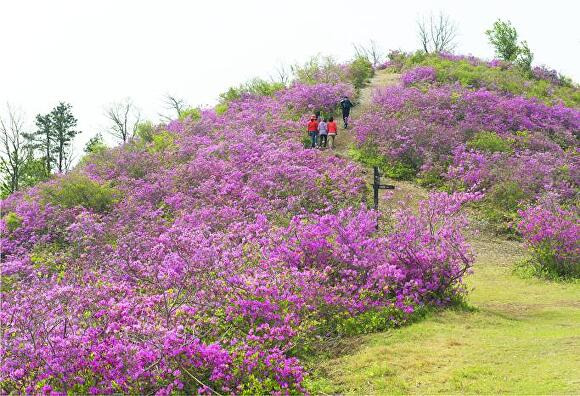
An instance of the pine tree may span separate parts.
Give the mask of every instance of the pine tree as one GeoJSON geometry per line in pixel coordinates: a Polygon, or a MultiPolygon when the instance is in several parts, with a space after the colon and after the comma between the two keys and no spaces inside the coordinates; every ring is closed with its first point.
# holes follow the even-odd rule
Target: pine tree
{"type": "Polygon", "coordinates": [[[38,114],[36,117],[36,121],[37,131],[33,135],[33,146],[44,154],[45,171],[47,176],[51,174],[52,165],[54,161],[52,156],[53,140],[51,130],[52,126],[49,114],[44,115],[38,114]]]}
{"type": "Polygon", "coordinates": [[[65,171],[70,161],[70,150],[74,137],[81,132],[76,130],[77,120],[73,115],[71,110],[72,106],[69,104],[62,102],[49,113],[51,124],[51,134],[55,143],[53,150],[57,164],[58,173],[65,171]]]}

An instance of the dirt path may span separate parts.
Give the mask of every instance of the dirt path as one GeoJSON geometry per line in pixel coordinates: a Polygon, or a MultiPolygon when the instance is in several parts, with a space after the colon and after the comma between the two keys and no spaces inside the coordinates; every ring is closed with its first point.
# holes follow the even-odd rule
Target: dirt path
{"type": "MultiPolygon", "coordinates": [[[[358,115],[362,113],[371,104],[372,94],[375,88],[398,84],[400,75],[393,73],[389,73],[385,70],[381,70],[376,72],[369,85],[361,90],[359,98],[356,101],[356,106],[352,109],[351,116],[352,119],[356,119],[358,115]]],[[[343,129],[342,119],[338,119],[337,122],[339,126],[338,134],[336,140],[336,147],[335,154],[341,156],[347,156],[349,148],[353,146],[355,140],[355,136],[352,129],[343,129]]]]}
{"type": "MultiPolygon", "coordinates": [[[[468,309],[450,309],[431,314],[425,319],[406,327],[352,339],[351,353],[319,363],[311,387],[315,394],[434,394],[482,393],[491,394],[509,393],[524,394],[580,394],[580,283],[557,283],[536,279],[524,279],[513,274],[514,264],[526,256],[522,244],[480,235],[470,239],[477,257],[474,267],[474,273],[466,279],[470,292],[467,299],[468,309]]],[[[387,207],[404,198],[411,203],[425,196],[428,192],[412,183],[396,182],[395,197],[390,200],[382,199],[381,206],[387,207]]],[[[353,118],[369,104],[373,88],[397,82],[398,76],[379,71],[370,86],[361,92],[359,107],[353,110],[353,118]]],[[[338,155],[348,155],[348,145],[353,143],[352,130],[342,131],[338,155]]]]}

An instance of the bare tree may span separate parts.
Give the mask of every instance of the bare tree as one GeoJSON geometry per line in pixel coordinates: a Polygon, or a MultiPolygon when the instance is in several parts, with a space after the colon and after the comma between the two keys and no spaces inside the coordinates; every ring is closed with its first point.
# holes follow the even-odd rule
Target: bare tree
{"type": "Polygon", "coordinates": [[[452,52],[456,46],[455,40],[457,35],[457,26],[454,21],[450,19],[450,17],[440,12],[438,16],[435,16],[431,13],[427,19],[423,17],[417,20],[419,40],[423,49],[426,53],[431,53],[452,52]]]}
{"type": "Polygon", "coordinates": [[[380,51],[375,41],[370,39],[368,46],[360,44],[353,44],[354,49],[356,57],[362,57],[366,59],[373,64],[373,67],[377,67],[381,63],[384,56],[383,55],[382,51],[380,51]]]}
{"type": "Polygon", "coordinates": [[[77,156],[74,152],[73,147],[71,147],[67,149],[65,158],[64,159],[64,168],[67,172],[71,169],[73,164],[76,160],[77,156]]]}
{"type": "Polygon", "coordinates": [[[175,112],[176,116],[159,114],[161,118],[168,122],[176,118],[180,118],[185,110],[187,110],[189,106],[184,99],[174,96],[170,94],[166,94],[164,98],[164,104],[166,109],[175,112]]]}
{"type": "Polygon", "coordinates": [[[290,81],[291,75],[291,70],[288,70],[286,66],[284,64],[280,64],[280,65],[276,67],[276,76],[271,78],[272,81],[281,83],[287,86],[290,81]]]}
{"type": "Polygon", "coordinates": [[[20,181],[24,167],[29,157],[31,150],[27,147],[24,135],[24,125],[22,113],[13,110],[11,106],[7,103],[7,119],[0,117],[0,171],[6,174],[7,179],[5,188],[11,193],[18,190],[20,186],[20,181]]]}
{"type": "Polygon", "coordinates": [[[105,115],[111,122],[109,133],[114,137],[120,140],[124,143],[128,141],[134,134],[140,121],[140,113],[136,106],[133,103],[131,99],[128,98],[123,101],[113,104],[106,110],[105,115]]]}

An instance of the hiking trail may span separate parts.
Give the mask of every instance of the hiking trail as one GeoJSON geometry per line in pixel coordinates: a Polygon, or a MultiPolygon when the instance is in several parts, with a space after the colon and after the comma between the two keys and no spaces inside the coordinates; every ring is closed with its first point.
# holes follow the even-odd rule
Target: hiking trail
{"type": "MultiPolygon", "coordinates": [[[[521,243],[498,238],[481,233],[468,237],[476,255],[473,273],[466,280],[469,291],[466,301],[469,308],[452,308],[429,314],[426,318],[401,328],[353,338],[348,341],[348,353],[325,360],[317,364],[314,383],[317,391],[328,394],[459,393],[580,394],[580,286],[579,282],[561,283],[532,278],[526,280],[512,273],[514,264],[527,256],[521,243]]],[[[394,196],[388,201],[382,189],[380,206],[385,209],[404,199],[412,205],[427,195],[427,190],[413,183],[397,181],[394,196]]],[[[400,76],[383,70],[376,73],[369,85],[361,91],[358,104],[352,111],[352,118],[356,118],[370,103],[373,90],[379,87],[398,83],[400,76]]],[[[338,133],[336,155],[347,157],[349,147],[355,142],[353,129],[344,130],[341,123],[338,133]]],[[[372,170],[366,170],[367,179],[372,177],[372,170]]]]}

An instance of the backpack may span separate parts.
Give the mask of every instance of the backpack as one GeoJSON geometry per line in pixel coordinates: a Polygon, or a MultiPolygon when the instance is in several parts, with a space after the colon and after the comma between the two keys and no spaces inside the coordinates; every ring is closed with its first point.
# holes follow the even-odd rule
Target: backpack
{"type": "Polygon", "coordinates": [[[344,110],[349,110],[352,106],[352,104],[349,99],[344,99],[340,101],[341,108],[344,110]]]}

